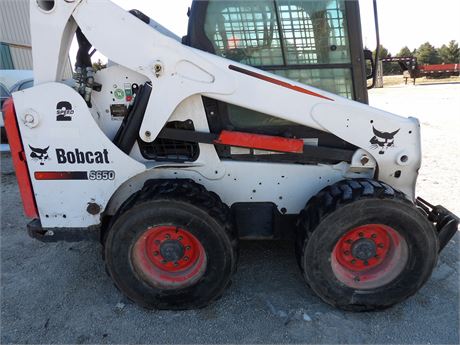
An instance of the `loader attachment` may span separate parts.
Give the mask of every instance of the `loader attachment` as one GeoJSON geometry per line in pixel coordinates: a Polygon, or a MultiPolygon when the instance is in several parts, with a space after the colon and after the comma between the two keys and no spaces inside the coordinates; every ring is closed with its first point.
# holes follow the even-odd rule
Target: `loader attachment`
{"type": "Polygon", "coordinates": [[[460,221],[459,217],[454,214],[441,205],[434,206],[420,197],[419,196],[416,200],[417,207],[418,206],[425,211],[430,221],[433,222],[436,228],[439,242],[439,252],[441,252],[448,243],[457,232],[460,221]]]}

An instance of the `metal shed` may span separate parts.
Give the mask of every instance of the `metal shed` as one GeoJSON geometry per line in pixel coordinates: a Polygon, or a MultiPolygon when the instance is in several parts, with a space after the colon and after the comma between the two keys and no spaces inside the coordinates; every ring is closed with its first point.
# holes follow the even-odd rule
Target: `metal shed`
{"type": "MultiPolygon", "coordinates": [[[[2,0],[0,3],[0,69],[25,69],[29,70],[33,69],[33,65],[31,41],[29,7],[30,0],[2,0]]],[[[72,74],[70,59],[65,71],[65,78],[70,78],[72,74]]]]}

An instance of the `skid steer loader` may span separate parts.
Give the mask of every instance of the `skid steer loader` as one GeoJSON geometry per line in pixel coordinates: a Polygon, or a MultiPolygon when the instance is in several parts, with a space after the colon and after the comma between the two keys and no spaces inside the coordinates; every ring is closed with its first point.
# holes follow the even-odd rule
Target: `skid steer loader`
{"type": "Polygon", "coordinates": [[[203,307],[222,295],[237,267],[239,238],[279,238],[294,233],[295,253],[302,273],[311,289],[326,302],[343,309],[358,311],[386,308],[411,296],[426,282],[436,264],[438,254],[456,232],[459,218],[441,206],[434,206],[416,197],[415,186],[421,159],[420,126],[417,119],[401,117],[366,105],[362,42],[349,34],[359,29],[359,17],[349,16],[358,3],[339,1],[208,1],[193,4],[188,35],[182,40],[139,11],[128,12],[107,0],[30,0],[35,86],[15,93],[5,105],[5,122],[26,217],[34,218],[28,226],[29,235],[42,241],[100,239],[107,269],[116,286],[130,299],[147,308],[183,309],[203,307]],[[75,34],[79,44],[74,81],[60,81],[72,40],[75,34]],[[110,59],[109,67],[94,74],[91,65],[91,46],[110,59]],[[315,82],[327,91],[304,84],[315,82]]]}

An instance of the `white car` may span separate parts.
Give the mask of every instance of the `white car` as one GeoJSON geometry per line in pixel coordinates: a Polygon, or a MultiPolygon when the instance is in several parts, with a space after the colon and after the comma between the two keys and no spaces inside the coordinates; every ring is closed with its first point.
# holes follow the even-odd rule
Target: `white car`
{"type": "MultiPolygon", "coordinates": [[[[10,96],[10,94],[8,90],[4,85],[0,83],[0,108],[3,109],[3,104],[10,96]]],[[[0,118],[1,142],[2,144],[7,142],[6,133],[4,126],[3,114],[2,110],[0,110],[0,114],[1,114],[0,118]]]]}
{"type": "MultiPolygon", "coordinates": [[[[7,143],[7,139],[6,134],[4,127],[4,122],[2,108],[3,110],[3,104],[11,95],[11,93],[25,89],[33,86],[33,71],[29,70],[0,70],[0,114],[1,144],[7,143]]],[[[2,152],[4,148],[2,145],[2,152]]]]}

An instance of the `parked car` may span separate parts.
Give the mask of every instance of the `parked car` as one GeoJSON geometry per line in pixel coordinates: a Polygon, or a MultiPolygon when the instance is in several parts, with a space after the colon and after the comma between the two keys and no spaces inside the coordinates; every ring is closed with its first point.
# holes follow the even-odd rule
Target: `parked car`
{"type": "Polygon", "coordinates": [[[33,86],[33,82],[34,82],[33,78],[29,78],[20,81],[15,84],[9,89],[11,95],[12,93],[19,91],[24,90],[33,86]]]}
{"type": "MultiPolygon", "coordinates": [[[[3,109],[3,105],[6,100],[10,97],[10,93],[6,86],[1,83],[0,84],[0,105],[1,109],[3,109]]],[[[1,113],[0,120],[0,128],[1,131],[0,135],[1,143],[7,143],[6,132],[4,126],[3,113],[0,109],[0,115],[1,113]]]]}
{"type": "Polygon", "coordinates": [[[4,126],[3,111],[2,113],[3,105],[4,101],[10,97],[12,93],[18,91],[23,90],[29,88],[33,86],[33,71],[29,70],[0,70],[0,83],[1,101],[0,118],[1,142],[2,144],[7,143],[6,131],[5,131],[4,126]]]}

